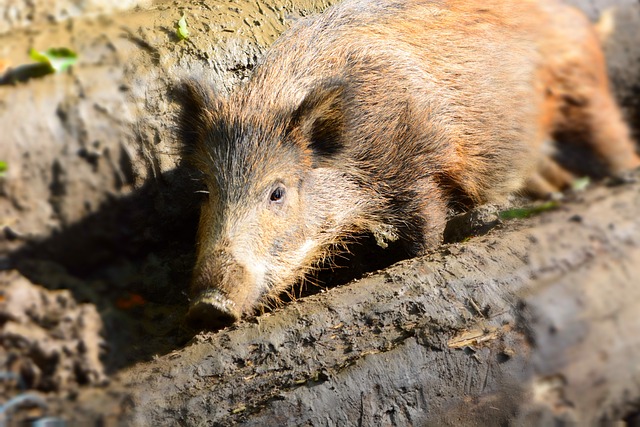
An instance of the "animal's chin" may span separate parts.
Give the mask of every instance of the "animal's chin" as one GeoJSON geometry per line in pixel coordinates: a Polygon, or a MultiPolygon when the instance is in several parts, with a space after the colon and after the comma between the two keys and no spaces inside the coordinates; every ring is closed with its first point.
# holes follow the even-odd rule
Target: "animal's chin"
{"type": "Polygon", "coordinates": [[[280,291],[277,290],[278,288],[277,284],[268,281],[265,283],[257,286],[258,291],[254,300],[250,307],[248,307],[248,311],[252,311],[257,314],[267,310],[267,311],[276,307],[280,298],[280,291]]]}
{"type": "Polygon", "coordinates": [[[305,280],[305,276],[302,270],[289,275],[285,278],[277,276],[278,280],[274,280],[276,277],[267,274],[265,282],[256,286],[256,292],[254,302],[251,307],[248,307],[248,313],[259,314],[270,311],[281,306],[285,303],[294,300],[300,296],[298,291],[302,287],[301,283],[305,280]]]}

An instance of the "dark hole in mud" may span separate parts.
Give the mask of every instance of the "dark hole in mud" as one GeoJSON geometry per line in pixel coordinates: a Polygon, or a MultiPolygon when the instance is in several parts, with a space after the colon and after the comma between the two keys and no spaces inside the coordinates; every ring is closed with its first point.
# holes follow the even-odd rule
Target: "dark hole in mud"
{"type": "Polygon", "coordinates": [[[22,65],[8,71],[0,76],[0,85],[14,85],[18,83],[22,83],[34,78],[41,78],[53,72],[47,64],[36,63],[30,64],[22,65]]]}

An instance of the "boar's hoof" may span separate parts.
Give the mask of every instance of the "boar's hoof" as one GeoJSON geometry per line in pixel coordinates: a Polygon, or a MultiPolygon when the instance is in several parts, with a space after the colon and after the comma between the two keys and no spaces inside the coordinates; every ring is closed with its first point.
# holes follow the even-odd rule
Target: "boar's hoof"
{"type": "Polygon", "coordinates": [[[235,304],[216,289],[210,289],[203,292],[196,297],[191,304],[187,316],[187,321],[189,325],[197,329],[206,329],[215,330],[220,329],[233,323],[238,320],[240,316],[236,309],[235,304]]]}

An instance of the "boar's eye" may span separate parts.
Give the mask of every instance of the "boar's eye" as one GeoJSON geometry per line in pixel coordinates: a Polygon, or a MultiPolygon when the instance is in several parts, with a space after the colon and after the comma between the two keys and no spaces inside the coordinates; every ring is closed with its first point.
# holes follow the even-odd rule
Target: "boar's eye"
{"type": "Polygon", "coordinates": [[[270,201],[273,203],[282,203],[284,199],[286,189],[282,186],[277,186],[272,192],[270,196],[270,201]]]}

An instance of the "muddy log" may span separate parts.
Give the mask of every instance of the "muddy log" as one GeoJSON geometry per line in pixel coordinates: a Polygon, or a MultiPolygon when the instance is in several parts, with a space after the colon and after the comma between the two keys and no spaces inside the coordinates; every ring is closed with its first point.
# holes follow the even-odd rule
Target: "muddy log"
{"type": "Polygon", "coordinates": [[[353,283],[291,303],[278,310],[215,333],[198,334],[186,348],[121,373],[107,391],[95,390],[79,395],[72,416],[79,421],[102,419],[134,425],[383,425],[549,425],[554,422],[584,425],[623,419],[638,410],[640,401],[640,286],[640,182],[596,188],[536,218],[500,224],[486,235],[444,246],[425,258],[408,260],[353,283]]]}

